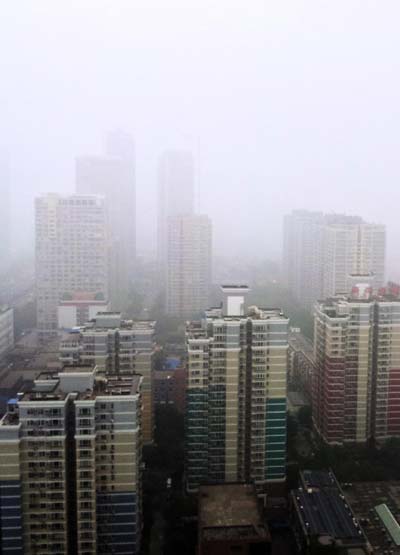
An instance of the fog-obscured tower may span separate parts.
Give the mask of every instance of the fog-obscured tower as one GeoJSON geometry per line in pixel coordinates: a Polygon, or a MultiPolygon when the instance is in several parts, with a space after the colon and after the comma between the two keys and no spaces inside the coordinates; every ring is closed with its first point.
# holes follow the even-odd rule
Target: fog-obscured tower
{"type": "Polygon", "coordinates": [[[296,210],[284,218],[283,274],[284,279],[289,289],[296,299],[304,306],[311,308],[316,299],[321,295],[322,287],[321,235],[319,231],[323,218],[323,213],[303,210],[296,210]]]}
{"type": "Polygon", "coordinates": [[[36,245],[35,249],[37,312],[37,324],[39,333],[42,337],[56,334],[58,326],[58,307],[61,302],[73,297],[75,292],[88,293],[100,300],[108,299],[108,244],[105,202],[104,197],[89,195],[78,195],[64,196],[49,194],[35,199],[35,225],[36,245]]]}
{"type": "Polygon", "coordinates": [[[295,210],[284,218],[283,277],[295,298],[305,307],[311,309],[316,301],[338,294],[348,294],[351,290],[354,275],[370,275],[375,287],[384,285],[385,263],[385,249],[386,233],[385,226],[363,222],[361,217],[338,214],[325,215],[320,212],[311,212],[303,210],[295,210]]]}
{"type": "Polygon", "coordinates": [[[351,290],[352,275],[363,275],[372,274],[374,287],[380,287],[384,285],[385,270],[386,232],[384,225],[361,222],[348,223],[344,220],[325,224],[323,231],[323,249],[322,256],[323,266],[322,283],[323,287],[322,294],[323,299],[333,295],[342,294],[349,294],[351,290]]]}
{"type": "Polygon", "coordinates": [[[114,309],[121,309],[129,290],[130,282],[134,272],[136,253],[136,209],[135,176],[135,146],[133,138],[128,134],[121,131],[114,131],[107,136],[106,147],[106,154],[102,156],[83,156],[76,159],[76,188],[78,193],[105,195],[106,202],[110,242],[110,287],[111,299],[114,309]]]}
{"type": "Polygon", "coordinates": [[[165,264],[167,256],[167,232],[168,218],[173,216],[182,215],[191,215],[194,213],[195,195],[195,180],[194,161],[192,153],[188,151],[171,150],[164,153],[161,157],[159,163],[158,188],[158,243],[157,247],[159,264],[161,269],[165,269],[165,264]]]}
{"type": "Polygon", "coordinates": [[[167,253],[166,266],[167,270],[166,295],[166,309],[168,314],[183,317],[189,317],[206,309],[209,303],[209,298],[211,282],[212,230],[211,220],[206,215],[177,215],[168,218],[167,227],[167,253]]]}

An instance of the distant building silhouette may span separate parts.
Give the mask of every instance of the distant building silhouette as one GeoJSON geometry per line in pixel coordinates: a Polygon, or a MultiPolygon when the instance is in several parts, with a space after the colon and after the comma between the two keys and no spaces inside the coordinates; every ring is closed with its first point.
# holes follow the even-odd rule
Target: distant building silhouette
{"type": "Polygon", "coordinates": [[[102,156],[81,156],[76,159],[76,189],[79,194],[99,194],[104,195],[106,203],[110,243],[110,289],[113,308],[120,310],[124,307],[119,304],[126,299],[135,268],[136,248],[136,203],[135,180],[135,147],[133,138],[128,134],[120,131],[116,131],[107,135],[106,154],[102,156]]]}
{"type": "Polygon", "coordinates": [[[206,215],[178,215],[169,217],[167,222],[166,297],[166,310],[168,314],[183,317],[190,317],[205,310],[208,306],[211,282],[212,252],[212,226],[211,221],[206,215]]]}
{"type": "Polygon", "coordinates": [[[300,303],[307,308],[311,309],[316,300],[339,294],[347,294],[351,289],[351,274],[374,274],[374,283],[378,288],[384,284],[385,264],[385,226],[363,222],[361,217],[337,214],[325,215],[321,212],[312,212],[304,210],[295,210],[284,218],[283,276],[291,292],[300,303]]]}
{"type": "Polygon", "coordinates": [[[195,193],[195,176],[193,155],[190,151],[180,150],[165,151],[160,158],[158,176],[158,217],[157,248],[160,267],[165,269],[165,265],[167,256],[167,238],[168,218],[173,216],[184,215],[191,215],[194,213],[195,193]]]}

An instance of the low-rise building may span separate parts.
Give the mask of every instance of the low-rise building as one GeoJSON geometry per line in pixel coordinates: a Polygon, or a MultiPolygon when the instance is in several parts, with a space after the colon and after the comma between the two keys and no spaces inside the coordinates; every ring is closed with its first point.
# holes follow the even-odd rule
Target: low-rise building
{"type": "Polygon", "coordinates": [[[83,293],[79,292],[64,298],[60,303],[58,307],[58,327],[61,329],[70,329],[78,326],[82,326],[96,317],[99,312],[107,312],[109,309],[109,304],[107,300],[99,299],[92,293],[83,293]]]}
{"type": "Polygon", "coordinates": [[[343,484],[346,498],[350,504],[356,517],[361,524],[371,546],[372,552],[377,555],[383,554],[390,555],[400,555],[400,528],[399,524],[400,508],[400,481],[382,481],[372,482],[368,482],[361,482],[347,483],[343,484]]]}
{"type": "Polygon", "coordinates": [[[230,555],[234,553],[249,554],[268,554],[270,550],[271,537],[267,526],[253,485],[245,484],[226,484],[220,485],[201,486],[199,490],[198,555],[230,555]]]}
{"type": "Polygon", "coordinates": [[[318,549],[318,553],[325,547],[332,552],[332,548],[338,548],[338,553],[367,553],[367,539],[359,523],[355,517],[333,472],[329,471],[303,471],[300,476],[301,487],[291,493],[292,524],[299,552],[305,554],[312,553],[318,549]]]}

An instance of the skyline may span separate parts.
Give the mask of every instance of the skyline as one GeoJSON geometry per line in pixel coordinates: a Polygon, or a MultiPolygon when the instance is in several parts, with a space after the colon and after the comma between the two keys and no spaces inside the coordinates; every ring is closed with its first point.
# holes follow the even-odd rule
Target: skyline
{"type": "Polygon", "coordinates": [[[355,0],[328,5],[313,1],[272,5],[256,0],[249,9],[241,2],[199,3],[174,0],[166,6],[156,1],[143,4],[122,1],[118,6],[105,2],[72,2],[55,6],[50,1],[5,4],[0,29],[4,88],[0,91],[1,121],[0,145],[8,150],[11,159],[14,217],[13,231],[19,245],[33,243],[26,229],[33,229],[33,196],[48,191],[73,192],[75,156],[102,152],[102,140],[108,129],[121,128],[134,135],[137,151],[138,248],[155,250],[156,230],[157,159],[164,149],[181,148],[192,150],[200,173],[200,212],[209,214],[215,226],[215,252],[262,252],[264,257],[278,259],[282,243],[282,216],[291,209],[302,208],[358,214],[369,221],[388,225],[388,268],[391,277],[398,278],[400,269],[395,256],[400,227],[395,209],[400,171],[397,162],[399,113],[397,106],[400,84],[397,77],[399,36],[396,27],[400,6],[392,0],[385,4],[385,11],[370,3],[361,6],[355,0]],[[228,196],[231,208],[228,214],[224,209],[224,200],[228,196]],[[233,213],[235,224],[225,233],[233,213]]]}

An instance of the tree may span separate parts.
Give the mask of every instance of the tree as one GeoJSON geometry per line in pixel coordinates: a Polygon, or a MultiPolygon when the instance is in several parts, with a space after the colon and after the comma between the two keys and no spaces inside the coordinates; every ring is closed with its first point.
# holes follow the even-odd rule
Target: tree
{"type": "Polygon", "coordinates": [[[304,406],[299,409],[299,410],[297,414],[297,418],[300,425],[304,428],[311,430],[313,425],[312,418],[312,410],[310,406],[304,406]]]}

